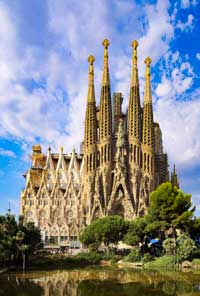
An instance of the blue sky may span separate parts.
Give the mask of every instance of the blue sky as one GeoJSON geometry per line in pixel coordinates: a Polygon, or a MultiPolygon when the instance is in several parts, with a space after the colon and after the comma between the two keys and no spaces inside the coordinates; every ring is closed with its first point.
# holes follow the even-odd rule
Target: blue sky
{"type": "Polygon", "coordinates": [[[83,1],[55,0],[0,0],[0,108],[1,112],[0,121],[0,213],[5,213],[9,202],[14,213],[18,214],[20,190],[26,185],[22,175],[30,165],[31,146],[36,143],[40,143],[45,153],[49,144],[55,152],[59,146],[64,146],[64,152],[70,152],[74,145],[79,151],[79,145],[83,137],[83,128],[87,90],[87,73],[88,69],[87,56],[92,53],[95,57],[95,86],[97,103],[99,98],[102,68],[102,40],[107,37],[110,41],[109,58],[112,91],[121,91],[124,96],[124,111],[128,102],[131,67],[131,41],[137,39],[139,43],[138,54],[141,100],[143,99],[144,75],[144,59],[149,55],[152,59],[152,86],[155,120],[159,121],[163,134],[164,149],[168,153],[170,166],[176,163],[182,190],[193,195],[193,200],[197,208],[196,214],[200,216],[200,70],[200,0],[179,0],[175,1],[161,0],[156,1],[110,0],[87,0],[83,1]]]}

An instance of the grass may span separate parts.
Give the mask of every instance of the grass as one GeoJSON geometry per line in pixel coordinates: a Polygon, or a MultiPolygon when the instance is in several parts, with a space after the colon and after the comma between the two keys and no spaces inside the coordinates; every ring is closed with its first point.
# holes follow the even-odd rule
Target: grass
{"type": "Polygon", "coordinates": [[[198,258],[199,259],[196,258],[192,260],[192,266],[195,266],[195,268],[200,268],[200,259],[198,258]]]}
{"type": "Polygon", "coordinates": [[[174,257],[168,256],[164,256],[157,258],[154,260],[144,264],[145,268],[170,268],[174,267],[173,258],[174,257]]]}

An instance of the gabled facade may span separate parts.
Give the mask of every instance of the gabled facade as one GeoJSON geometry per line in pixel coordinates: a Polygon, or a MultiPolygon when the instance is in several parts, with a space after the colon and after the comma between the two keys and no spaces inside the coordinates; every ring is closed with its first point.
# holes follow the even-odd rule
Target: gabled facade
{"type": "Polygon", "coordinates": [[[162,134],[158,123],[154,122],[151,90],[150,57],[146,58],[145,85],[143,103],[141,107],[137,60],[137,41],[133,41],[132,66],[128,109],[125,115],[122,111],[123,97],[121,93],[114,93],[112,97],[109,72],[109,59],[108,52],[109,42],[106,38],[103,42],[104,52],[103,70],[100,100],[100,107],[96,106],[94,82],[94,57],[90,55],[88,59],[89,65],[88,92],[86,105],[85,128],[82,154],[77,154],[74,149],[71,154],[65,154],[62,147],[59,154],[52,153],[50,148],[47,155],[43,154],[40,145],[33,146],[32,166],[26,175],[26,188],[21,194],[21,213],[29,220],[33,220],[40,227],[46,243],[53,242],[61,245],[74,244],[81,230],[92,221],[100,217],[117,214],[129,220],[145,214],[149,205],[149,194],[160,184],[169,180],[167,155],[163,151],[162,134]]]}

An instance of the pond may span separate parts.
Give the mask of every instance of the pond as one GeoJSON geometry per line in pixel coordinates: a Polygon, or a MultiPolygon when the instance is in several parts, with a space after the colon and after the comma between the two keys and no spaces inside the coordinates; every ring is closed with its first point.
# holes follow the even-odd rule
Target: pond
{"type": "Polygon", "coordinates": [[[124,269],[104,267],[87,267],[87,268],[63,270],[43,271],[31,271],[24,273],[11,273],[0,275],[0,295],[13,296],[35,296],[39,295],[52,296],[59,296],[63,295],[70,296],[133,296],[137,295],[141,296],[145,295],[146,296],[156,295],[160,296],[169,295],[193,296],[200,295],[200,273],[196,272],[181,272],[161,271],[140,269],[124,269]]]}

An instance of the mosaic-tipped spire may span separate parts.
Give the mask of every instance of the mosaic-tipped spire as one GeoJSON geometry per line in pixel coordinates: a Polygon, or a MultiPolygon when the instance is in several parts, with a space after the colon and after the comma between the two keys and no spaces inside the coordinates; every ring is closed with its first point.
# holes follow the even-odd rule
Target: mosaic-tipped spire
{"type": "Polygon", "coordinates": [[[104,42],[103,40],[102,44],[104,47],[104,56],[103,73],[102,82],[102,86],[109,85],[110,85],[109,69],[108,62],[108,48],[109,44],[110,44],[108,39],[104,39],[104,42]]]}

